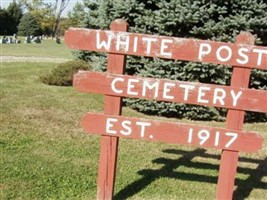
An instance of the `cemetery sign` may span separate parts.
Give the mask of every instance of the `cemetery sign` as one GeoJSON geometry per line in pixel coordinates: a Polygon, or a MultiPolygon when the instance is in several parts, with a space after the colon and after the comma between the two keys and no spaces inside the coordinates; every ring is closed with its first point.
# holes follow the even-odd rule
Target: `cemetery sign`
{"type": "Polygon", "coordinates": [[[141,34],[127,32],[127,24],[122,20],[116,20],[111,23],[111,31],[71,28],[65,34],[65,41],[68,46],[73,49],[108,52],[107,73],[81,71],[74,76],[74,87],[81,92],[91,92],[105,95],[104,113],[87,113],[82,120],[82,126],[87,133],[102,135],[101,140],[97,199],[112,199],[114,188],[118,142],[119,138],[130,138],[151,141],[156,141],[197,146],[197,147],[222,149],[221,160],[216,199],[231,199],[232,197],[238,157],[238,152],[256,152],[262,148],[263,138],[254,132],[246,132],[242,130],[245,111],[267,112],[267,92],[248,88],[250,73],[252,68],[267,70],[267,47],[254,46],[254,38],[251,34],[243,32],[238,36],[235,44],[202,40],[189,39],[141,34]],[[167,80],[122,75],[125,70],[125,61],[126,55],[153,57],[219,64],[233,67],[231,86],[226,86],[167,80]],[[151,99],[162,101],[228,108],[228,113],[226,123],[226,128],[211,127],[192,124],[187,124],[121,116],[121,97],[151,99]]]}

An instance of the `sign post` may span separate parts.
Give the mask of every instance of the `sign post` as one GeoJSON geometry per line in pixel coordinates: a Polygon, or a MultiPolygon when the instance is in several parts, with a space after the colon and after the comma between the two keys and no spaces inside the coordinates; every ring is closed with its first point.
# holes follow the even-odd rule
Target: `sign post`
{"type": "MultiPolygon", "coordinates": [[[[106,200],[111,200],[113,195],[115,180],[116,168],[117,154],[118,150],[119,138],[111,136],[105,136],[101,136],[100,151],[99,169],[97,199],[101,200],[105,199],[106,200]]],[[[123,74],[125,70],[125,55],[121,55],[110,53],[109,55],[108,53],[107,70],[108,73],[119,74],[123,74]]],[[[114,115],[121,115],[121,107],[122,109],[121,101],[121,97],[106,95],[104,102],[104,113],[114,115]]],[[[116,31],[127,31],[128,27],[127,23],[121,20],[117,20],[112,22],[110,26],[111,30],[116,31]]]]}
{"type": "MultiPolygon", "coordinates": [[[[234,184],[238,161],[238,151],[234,151],[222,150],[220,167],[218,181],[217,193],[216,198],[219,199],[232,199],[233,193],[234,184]]],[[[250,74],[251,71],[252,70],[234,66],[231,79],[231,86],[239,87],[243,88],[247,88],[249,84],[250,74]]],[[[243,126],[245,111],[235,110],[229,109],[227,115],[226,123],[226,127],[231,129],[242,130],[243,126]]],[[[255,41],[254,37],[250,33],[242,32],[237,38],[236,43],[243,44],[253,45],[255,41]]],[[[264,105],[267,105],[266,101],[264,105]]]]}
{"type": "Polygon", "coordinates": [[[232,199],[239,152],[257,152],[263,146],[263,138],[255,133],[243,131],[244,111],[267,112],[267,92],[248,88],[251,68],[267,70],[267,47],[254,46],[254,38],[251,34],[243,32],[238,36],[236,44],[201,40],[130,33],[126,32],[128,25],[124,20],[116,20],[110,25],[111,31],[84,29],[69,29],[65,34],[65,41],[68,46],[73,49],[107,52],[108,56],[107,73],[80,71],[74,76],[74,86],[78,91],[105,94],[104,113],[87,113],[82,120],[82,125],[85,131],[89,133],[101,135],[100,155],[97,198],[111,200],[113,195],[119,137],[150,141],[154,141],[195,146],[202,148],[213,148],[222,150],[216,199],[232,199]],[[126,55],[132,55],[201,62],[207,62],[215,64],[223,64],[227,66],[233,66],[233,72],[230,86],[226,86],[148,78],[124,75],[126,55]],[[121,97],[149,99],[161,101],[227,108],[228,112],[226,123],[226,128],[208,127],[192,124],[174,123],[121,116],[121,97]]]}

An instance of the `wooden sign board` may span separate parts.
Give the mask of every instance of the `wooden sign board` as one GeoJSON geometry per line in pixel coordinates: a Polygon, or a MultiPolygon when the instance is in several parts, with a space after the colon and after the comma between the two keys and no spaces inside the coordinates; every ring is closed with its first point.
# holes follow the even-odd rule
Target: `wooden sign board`
{"type": "Polygon", "coordinates": [[[144,140],[149,141],[156,141],[169,143],[191,145],[204,148],[226,149],[234,151],[251,152],[255,152],[262,148],[263,138],[254,133],[243,132],[243,131],[196,125],[192,124],[174,123],[136,118],[92,113],[87,113],[82,120],[82,125],[85,131],[92,134],[107,135],[109,136],[144,140]]]}
{"type": "Polygon", "coordinates": [[[258,46],[217,42],[206,40],[201,40],[180,38],[161,36],[142,34],[132,33],[117,31],[97,30],[76,28],[72,28],[65,32],[65,41],[68,46],[73,49],[77,49],[122,54],[171,59],[190,61],[239,66],[249,68],[267,69],[267,48],[258,46]]]}
{"type": "Polygon", "coordinates": [[[108,52],[107,73],[87,72],[78,72],[74,78],[74,87],[80,91],[100,93],[105,95],[104,114],[87,113],[82,120],[82,127],[89,133],[102,135],[101,140],[97,199],[112,199],[114,188],[118,142],[118,137],[191,145],[206,148],[213,148],[222,149],[221,160],[216,199],[232,199],[236,171],[239,151],[250,152],[256,152],[262,147],[263,139],[255,133],[242,131],[245,110],[261,112],[267,112],[266,91],[247,89],[251,68],[267,70],[267,47],[254,46],[254,38],[251,34],[242,32],[238,37],[236,44],[203,40],[189,39],[151,35],[131,33],[127,33],[127,23],[122,20],[116,20],[111,23],[111,31],[84,29],[69,29],[65,34],[65,42],[72,49],[108,52]],[[156,79],[122,75],[125,70],[125,55],[133,55],[201,62],[205,62],[233,66],[231,86],[225,86],[156,79]],[[130,97],[208,106],[220,107],[229,109],[225,128],[207,127],[198,125],[140,119],[120,116],[121,112],[121,97],[130,97]]]}
{"type": "Polygon", "coordinates": [[[74,76],[74,80],[73,84],[76,89],[82,92],[95,93],[115,96],[137,98],[148,99],[152,99],[160,101],[174,102],[207,106],[229,108],[239,110],[243,110],[259,112],[267,112],[267,92],[263,90],[259,90],[224,86],[189,82],[165,80],[160,79],[146,78],[134,76],[121,75],[104,73],[84,71],[80,71],[74,76]]]}

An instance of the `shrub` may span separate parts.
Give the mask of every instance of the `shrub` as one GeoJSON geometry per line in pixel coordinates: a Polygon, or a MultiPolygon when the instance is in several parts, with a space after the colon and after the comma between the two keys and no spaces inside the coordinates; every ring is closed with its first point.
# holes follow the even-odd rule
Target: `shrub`
{"type": "Polygon", "coordinates": [[[59,64],[56,68],[53,69],[51,73],[41,76],[40,77],[41,81],[46,84],[50,85],[65,86],[72,86],[73,79],[73,75],[79,71],[77,70],[89,70],[91,69],[91,65],[84,61],[78,60],[74,60],[76,61],[70,61],[63,63],[59,64]]]}

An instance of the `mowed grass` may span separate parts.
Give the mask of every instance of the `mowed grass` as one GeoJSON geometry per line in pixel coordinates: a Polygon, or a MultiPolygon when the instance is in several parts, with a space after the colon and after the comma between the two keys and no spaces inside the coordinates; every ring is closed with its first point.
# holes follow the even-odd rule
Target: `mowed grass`
{"type": "MultiPolygon", "coordinates": [[[[103,112],[103,96],[92,94],[83,94],[76,91],[71,87],[63,87],[49,86],[40,82],[38,78],[40,74],[46,73],[56,66],[55,64],[39,63],[2,63],[1,69],[0,90],[1,100],[0,107],[1,111],[0,134],[1,161],[0,172],[0,199],[96,199],[99,150],[100,137],[85,134],[80,127],[80,117],[88,111],[95,112],[103,112]]],[[[220,151],[211,149],[201,149],[183,146],[124,139],[120,141],[115,190],[115,199],[132,199],[136,200],[143,199],[147,200],[156,199],[215,199],[216,187],[220,158],[220,151]]],[[[263,123],[245,124],[245,130],[258,131],[265,139],[263,149],[254,154],[241,153],[235,187],[235,199],[266,199],[267,193],[267,124],[263,123]]],[[[123,115],[139,117],[151,118],[127,108],[123,108],[123,115]]],[[[195,123],[223,127],[225,123],[188,121],[182,120],[186,123],[195,123]]],[[[174,119],[156,118],[157,119],[179,121],[174,119]]]]}
{"type": "Polygon", "coordinates": [[[55,40],[50,39],[46,39],[42,40],[41,44],[29,43],[31,44],[24,44],[24,39],[21,39],[22,43],[18,44],[0,44],[0,47],[1,55],[6,56],[26,56],[43,57],[58,58],[71,59],[72,57],[71,50],[67,48],[65,44],[64,45],[64,40],[61,41],[61,44],[57,44],[55,40]]]}

